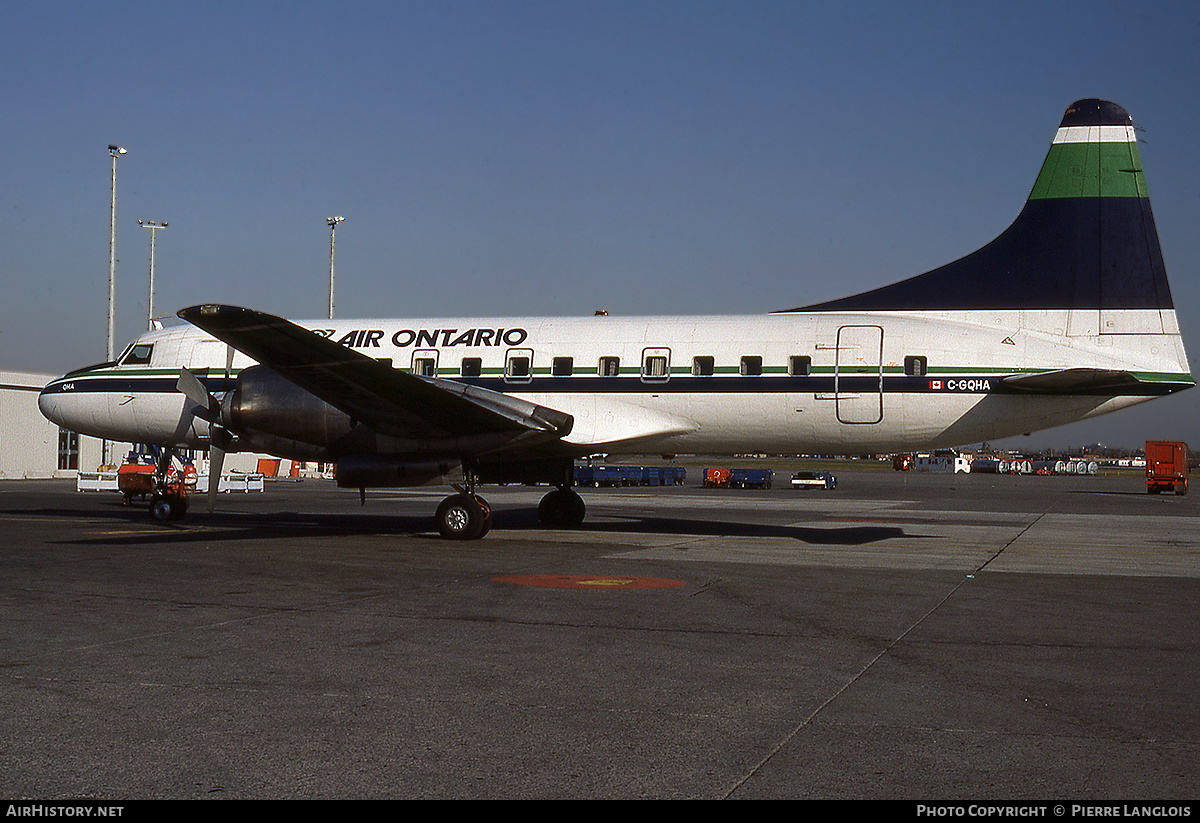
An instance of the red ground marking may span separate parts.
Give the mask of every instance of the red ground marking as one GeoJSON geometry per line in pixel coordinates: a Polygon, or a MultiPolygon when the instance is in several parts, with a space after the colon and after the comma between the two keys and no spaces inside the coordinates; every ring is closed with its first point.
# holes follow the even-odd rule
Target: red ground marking
{"type": "Polygon", "coordinates": [[[595,590],[663,588],[680,587],[686,585],[683,581],[660,578],[597,575],[567,575],[536,574],[532,575],[514,575],[492,577],[493,582],[548,588],[588,589],[595,590]]]}

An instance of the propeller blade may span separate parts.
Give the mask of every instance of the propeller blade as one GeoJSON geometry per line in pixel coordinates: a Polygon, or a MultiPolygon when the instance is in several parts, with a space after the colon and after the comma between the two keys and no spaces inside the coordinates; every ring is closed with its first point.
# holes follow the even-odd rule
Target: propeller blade
{"type": "Polygon", "coordinates": [[[221,480],[225,451],[214,445],[210,445],[209,454],[209,480],[207,496],[207,510],[209,514],[214,511],[221,480]]]}
{"type": "MultiPolygon", "coordinates": [[[[221,404],[189,369],[181,368],[176,388],[199,408],[194,410],[194,414],[210,423],[209,442],[209,470],[208,513],[214,511],[220,484],[225,455],[233,443],[233,436],[221,423],[221,404]]],[[[230,346],[227,357],[226,374],[227,380],[232,364],[233,350],[230,346]]]]}
{"type": "Polygon", "coordinates": [[[210,514],[214,511],[221,480],[224,459],[226,452],[232,441],[232,437],[226,429],[215,426],[211,429],[209,452],[209,478],[207,510],[210,514]]]}
{"type": "Polygon", "coordinates": [[[191,371],[181,367],[180,376],[175,388],[203,410],[196,415],[211,423],[220,423],[220,403],[207,390],[191,371]]]}

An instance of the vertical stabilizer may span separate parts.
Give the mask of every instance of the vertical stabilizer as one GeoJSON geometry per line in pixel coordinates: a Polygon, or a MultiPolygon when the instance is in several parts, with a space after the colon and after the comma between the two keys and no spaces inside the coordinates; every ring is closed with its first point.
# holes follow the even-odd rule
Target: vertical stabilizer
{"type": "Polygon", "coordinates": [[[1090,333],[1136,332],[1159,333],[1175,331],[1173,316],[1165,329],[1162,314],[1173,307],[1131,118],[1123,108],[1107,101],[1087,98],[1068,107],[1025,207],[1011,226],[994,241],[973,254],[922,275],[856,296],[800,308],[792,311],[963,310],[985,309],[1070,310],[1092,319],[1078,324],[1090,333]]]}

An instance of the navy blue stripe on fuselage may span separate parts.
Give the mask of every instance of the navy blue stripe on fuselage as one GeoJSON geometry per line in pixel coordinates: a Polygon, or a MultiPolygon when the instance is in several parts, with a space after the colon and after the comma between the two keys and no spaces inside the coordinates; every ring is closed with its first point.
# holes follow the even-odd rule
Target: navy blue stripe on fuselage
{"type": "MultiPolygon", "coordinates": [[[[535,377],[527,382],[509,382],[497,377],[467,378],[443,378],[501,393],[518,394],[780,394],[785,393],[844,394],[872,394],[880,392],[881,380],[878,375],[852,376],[813,375],[807,376],[764,375],[717,377],[680,376],[661,382],[647,382],[636,376],[622,377],[575,376],[565,377],[535,377]]],[[[963,394],[1008,393],[1001,376],[982,376],[966,373],[958,375],[914,376],[883,376],[882,392],[888,394],[963,394]]],[[[123,378],[111,375],[92,377],[77,375],[71,379],[57,381],[44,388],[42,394],[119,393],[177,394],[177,378],[148,376],[123,378]]],[[[1120,392],[1120,396],[1155,396],[1169,394],[1189,385],[1164,381],[1145,381],[1120,392]]],[[[201,379],[210,392],[219,393],[226,390],[226,380],[221,377],[201,379]]],[[[1099,396],[1116,396],[1112,389],[1071,392],[1099,396]]]]}

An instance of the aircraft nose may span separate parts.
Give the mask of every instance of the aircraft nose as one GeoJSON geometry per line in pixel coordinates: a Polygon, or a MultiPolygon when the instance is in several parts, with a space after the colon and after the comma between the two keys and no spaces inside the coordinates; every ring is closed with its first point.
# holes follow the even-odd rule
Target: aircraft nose
{"type": "Polygon", "coordinates": [[[53,381],[41,390],[38,400],[38,407],[43,416],[60,426],[64,425],[60,400],[61,396],[57,381],[53,381]]]}
{"type": "Polygon", "coordinates": [[[76,392],[77,382],[69,374],[47,383],[38,396],[38,409],[44,417],[63,428],[79,433],[90,434],[95,422],[91,407],[86,403],[84,397],[76,392]]]}

